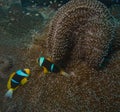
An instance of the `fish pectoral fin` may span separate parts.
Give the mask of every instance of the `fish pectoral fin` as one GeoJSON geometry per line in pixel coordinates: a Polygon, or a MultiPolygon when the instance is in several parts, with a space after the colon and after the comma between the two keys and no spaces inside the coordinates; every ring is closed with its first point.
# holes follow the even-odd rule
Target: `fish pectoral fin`
{"type": "Polygon", "coordinates": [[[43,71],[45,75],[46,74],[50,71],[48,71],[47,68],[43,67],[43,71]]]}
{"type": "Polygon", "coordinates": [[[64,76],[69,77],[70,75],[62,70],[61,70],[60,74],[64,76]]]}
{"type": "Polygon", "coordinates": [[[51,62],[51,59],[49,58],[46,59],[51,62]]]}
{"type": "Polygon", "coordinates": [[[23,85],[27,83],[29,81],[27,80],[29,79],[25,78],[21,80],[21,85],[23,85]]]}

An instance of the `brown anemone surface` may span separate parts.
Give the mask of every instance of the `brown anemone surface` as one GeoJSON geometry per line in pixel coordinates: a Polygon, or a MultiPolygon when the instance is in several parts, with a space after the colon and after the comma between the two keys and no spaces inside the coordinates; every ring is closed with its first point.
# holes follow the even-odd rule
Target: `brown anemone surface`
{"type": "MultiPolygon", "coordinates": [[[[99,44],[103,48],[102,45],[105,46],[110,45],[106,43],[112,38],[111,33],[108,26],[110,26],[110,29],[116,27],[115,29],[117,33],[112,44],[112,48],[110,52],[108,57],[105,57],[107,61],[106,66],[102,69],[97,69],[92,66],[88,63],[91,59],[96,60],[96,54],[91,54],[92,58],[88,56],[89,61],[85,61],[85,60],[81,58],[82,61],[69,61],[70,66],[65,69],[70,75],[68,78],[59,74],[50,73],[45,75],[43,73],[39,66],[37,65],[36,60],[39,56],[43,56],[48,57],[48,46],[51,46],[53,40],[49,40],[50,44],[48,45],[47,34],[48,30],[48,26],[47,24],[43,32],[32,40],[26,36],[27,40],[26,41],[30,42],[30,45],[26,47],[23,41],[25,38],[20,40],[16,36],[15,42],[11,40],[13,37],[6,38],[2,38],[4,43],[9,42],[9,47],[8,44],[0,44],[0,53],[3,54],[0,59],[4,59],[4,64],[2,65],[3,69],[1,69],[3,73],[9,73],[18,69],[18,68],[22,68],[26,67],[31,69],[31,76],[28,83],[26,85],[22,86],[14,92],[12,99],[8,99],[4,98],[4,94],[7,90],[5,85],[7,82],[6,78],[0,78],[0,86],[2,90],[0,94],[3,97],[0,97],[0,111],[5,112],[118,112],[120,109],[119,104],[120,106],[120,87],[119,83],[120,79],[120,50],[119,48],[120,44],[120,40],[119,25],[115,26],[112,24],[108,25],[107,22],[103,27],[107,25],[106,29],[110,31],[104,30],[107,32],[103,35],[108,37],[104,38],[97,35],[96,39],[97,41],[94,40],[94,36],[90,36],[95,42],[95,47],[99,48],[99,44]],[[103,39],[102,44],[100,41],[99,37],[103,39]],[[6,68],[9,69],[7,72],[6,68]],[[14,44],[19,42],[19,44],[14,44]]],[[[61,47],[60,43],[61,41],[57,43],[56,41],[57,33],[55,33],[57,26],[56,27],[57,22],[55,21],[55,29],[52,24],[52,28],[54,29],[49,29],[49,31],[53,31],[51,35],[55,36],[51,38],[55,41],[54,48],[56,45],[61,47]]],[[[85,2],[81,2],[85,7],[89,6],[93,7],[92,1],[101,6],[101,3],[94,0],[85,0],[85,2]]],[[[103,14],[107,19],[102,18],[102,20],[109,21],[110,23],[109,17],[111,16],[107,12],[102,13],[102,11],[98,14],[103,14]],[[108,14],[106,17],[105,14],[108,14]]],[[[82,31],[87,35],[92,33],[85,33],[81,28],[80,32],[82,35],[82,31]]],[[[57,53],[55,47],[51,54],[57,53]]],[[[58,23],[59,28],[58,33],[62,30],[58,23]]],[[[73,54],[77,54],[77,51],[73,50],[73,54]]],[[[90,51],[86,47],[85,52],[90,51]]],[[[65,37],[66,33],[60,36],[65,37]]],[[[81,47],[76,45],[75,48],[79,48],[81,47]]],[[[104,5],[102,9],[107,9],[104,5]]],[[[104,49],[100,50],[100,52],[104,52],[104,49]]],[[[96,10],[100,8],[95,6],[96,10]]],[[[83,0],[75,0],[78,2],[83,0]]],[[[102,28],[101,26],[100,31],[103,31],[102,28]]],[[[91,44],[88,41],[87,45],[91,44]]],[[[70,4],[71,8],[73,6],[70,4]]],[[[6,33],[2,35],[7,35],[6,33]]],[[[78,39],[78,35],[76,34],[76,35],[78,39]]],[[[75,59],[74,57],[70,59],[75,59]]],[[[85,13],[87,13],[85,9],[85,13]]],[[[63,41],[65,42],[69,40],[63,41]]],[[[99,29],[99,27],[96,28],[99,29]]],[[[79,29],[76,30],[79,31],[79,29]]],[[[94,29],[97,27],[93,28],[94,29]]],[[[88,30],[89,32],[89,27],[88,30]]],[[[59,53],[58,54],[60,57],[59,53]]],[[[98,56],[99,52],[97,55],[98,56]]],[[[54,60],[54,55],[53,57],[54,60]]]]}

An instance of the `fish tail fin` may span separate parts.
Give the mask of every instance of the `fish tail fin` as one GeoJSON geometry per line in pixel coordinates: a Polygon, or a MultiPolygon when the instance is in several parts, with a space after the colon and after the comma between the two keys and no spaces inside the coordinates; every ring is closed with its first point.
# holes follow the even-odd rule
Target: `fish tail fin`
{"type": "Polygon", "coordinates": [[[10,98],[12,98],[13,93],[13,89],[10,89],[6,92],[5,97],[10,98]]]}
{"type": "Polygon", "coordinates": [[[59,72],[64,76],[68,77],[71,76],[67,73],[63,71],[59,72]]]}

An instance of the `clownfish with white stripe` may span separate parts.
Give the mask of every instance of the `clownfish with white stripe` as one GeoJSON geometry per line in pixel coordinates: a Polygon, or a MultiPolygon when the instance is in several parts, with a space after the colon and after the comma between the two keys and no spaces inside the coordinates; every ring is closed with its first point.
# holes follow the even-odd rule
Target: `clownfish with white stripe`
{"type": "Polygon", "coordinates": [[[38,62],[39,66],[43,68],[43,70],[44,74],[51,73],[51,72],[54,73],[60,73],[60,74],[65,76],[69,76],[69,74],[65,72],[61,69],[59,68],[61,67],[59,67],[55,64],[52,62],[51,62],[50,58],[40,57],[37,59],[37,64],[38,62]]]}
{"type": "Polygon", "coordinates": [[[12,98],[13,92],[14,91],[20,86],[26,84],[28,82],[28,78],[30,75],[30,69],[22,69],[24,70],[19,70],[15,72],[13,72],[10,76],[8,81],[7,86],[8,91],[6,92],[5,97],[10,98],[12,98]]]}

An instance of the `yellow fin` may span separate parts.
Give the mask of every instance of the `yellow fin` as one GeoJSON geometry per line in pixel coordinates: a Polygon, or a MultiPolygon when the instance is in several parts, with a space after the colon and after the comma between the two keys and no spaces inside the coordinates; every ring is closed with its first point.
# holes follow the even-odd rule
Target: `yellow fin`
{"type": "Polygon", "coordinates": [[[18,86],[12,90],[14,90],[14,91],[20,86],[18,86]]]}
{"type": "Polygon", "coordinates": [[[15,74],[15,72],[13,72],[10,76],[8,80],[7,87],[7,89],[11,89],[11,80],[15,74]]]}
{"type": "Polygon", "coordinates": [[[47,68],[43,67],[43,71],[45,75],[46,74],[50,71],[48,71],[47,68]]]}
{"type": "Polygon", "coordinates": [[[27,80],[29,79],[25,78],[21,80],[21,85],[23,85],[27,83],[29,81],[27,80]]]}
{"type": "Polygon", "coordinates": [[[51,62],[51,59],[50,58],[46,58],[47,60],[51,62]]]}
{"type": "Polygon", "coordinates": [[[24,69],[27,74],[30,75],[30,69],[26,68],[27,69],[24,69]]]}
{"type": "Polygon", "coordinates": [[[62,70],[61,69],[60,74],[64,76],[69,77],[70,75],[62,70]]]}

